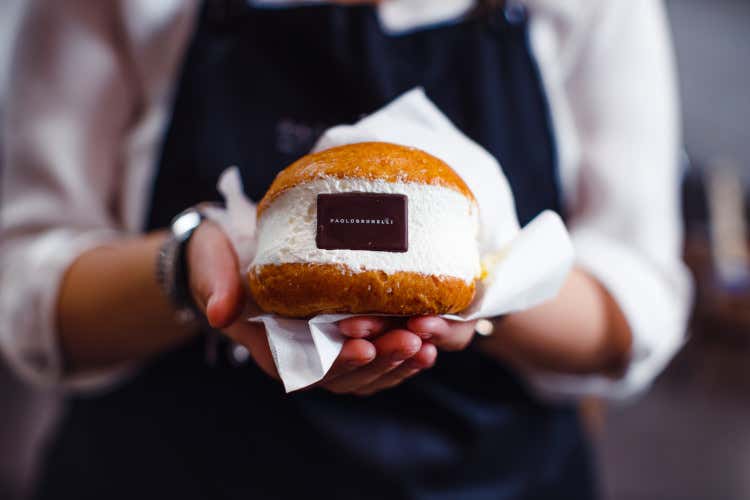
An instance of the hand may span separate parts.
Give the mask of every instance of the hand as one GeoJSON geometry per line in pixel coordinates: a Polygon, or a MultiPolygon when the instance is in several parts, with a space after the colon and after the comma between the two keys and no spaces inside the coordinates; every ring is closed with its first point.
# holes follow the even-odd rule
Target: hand
{"type": "Polygon", "coordinates": [[[437,355],[436,347],[429,343],[423,343],[419,336],[406,329],[395,328],[391,319],[380,317],[355,317],[339,321],[339,328],[342,334],[351,338],[346,342],[371,342],[375,349],[376,358],[370,365],[360,368],[340,377],[333,378],[326,386],[335,392],[353,393],[359,395],[369,395],[398,385],[407,379],[434,365],[437,355]]]}
{"type": "MultiPolygon", "coordinates": [[[[204,222],[195,232],[187,247],[187,257],[190,287],[196,304],[203,310],[210,325],[220,330],[230,338],[246,347],[259,367],[274,378],[278,377],[262,324],[244,322],[242,312],[247,303],[236,254],[225,234],[212,222],[204,222]]],[[[393,330],[369,341],[362,333],[374,330],[377,322],[359,321],[353,319],[351,323],[351,338],[345,342],[341,352],[326,377],[316,385],[337,393],[370,394],[394,385],[434,363],[437,350],[430,344],[423,344],[418,336],[407,330],[393,330]]]]}
{"type": "Polygon", "coordinates": [[[529,309],[504,316],[503,321],[495,324],[493,335],[481,338],[476,346],[486,354],[514,367],[521,371],[534,372],[539,371],[577,375],[600,374],[616,378],[622,376],[629,365],[633,341],[629,325],[618,305],[603,285],[583,270],[574,268],[555,298],[529,309]]]}
{"type": "Polygon", "coordinates": [[[358,394],[369,394],[393,387],[435,364],[438,349],[449,351],[463,350],[473,338],[475,322],[455,322],[432,316],[413,317],[406,321],[406,329],[395,327],[397,323],[393,318],[363,316],[346,319],[339,322],[339,330],[345,335],[354,339],[369,339],[378,346],[390,346],[390,342],[415,342],[414,336],[421,341],[421,347],[416,355],[405,361],[395,361],[389,366],[385,364],[386,373],[379,374],[379,378],[370,377],[373,381],[353,391],[358,394]]]}
{"type": "Polygon", "coordinates": [[[456,351],[465,349],[474,337],[475,331],[476,321],[463,322],[448,320],[435,316],[424,316],[420,317],[412,317],[407,322],[407,326],[409,330],[419,335],[422,340],[431,343],[441,350],[448,351],[456,351]]]}
{"type": "MultiPolygon", "coordinates": [[[[406,319],[406,329],[417,336],[425,343],[445,351],[456,351],[465,349],[474,337],[476,321],[462,322],[448,320],[435,316],[419,316],[406,319]]],[[[344,320],[339,323],[339,327],[345,335],[356,338],[374,338],[381,334],[394,324],[394,320],[381,317],[370,317],[364,316],[344,320]]]]}

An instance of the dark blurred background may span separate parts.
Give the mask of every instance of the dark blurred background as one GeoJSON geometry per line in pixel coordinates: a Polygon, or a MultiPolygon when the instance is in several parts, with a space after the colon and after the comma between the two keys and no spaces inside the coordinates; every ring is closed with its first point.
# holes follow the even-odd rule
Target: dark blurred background
{"type": "MultiPolygon", "coordinates": [[[[685,257],[697,280],[696,305],[688,343],[646,395],[634,401],[612,406],[589,400],[582,405],[599,455],[604,498],[612,500],[697,500],[750,499],[750,265],[747,226],[750,205],[745,201],[750,187],[750,134],[745,122],[750,116],[750,0],[669,0],[668,4],[675,39],[682,87],[686,153],[685,160],[684,203],[686,237],[685,257]]],[[[21,500],[32,479],[40,450],[59,413],[58,396],[48,391],[31,390],[21,385],[0,362],[0,499],[21,500]]],[[[0,0],[0,114],[2,109],[8,56],[21,0],[0,0]]]]}

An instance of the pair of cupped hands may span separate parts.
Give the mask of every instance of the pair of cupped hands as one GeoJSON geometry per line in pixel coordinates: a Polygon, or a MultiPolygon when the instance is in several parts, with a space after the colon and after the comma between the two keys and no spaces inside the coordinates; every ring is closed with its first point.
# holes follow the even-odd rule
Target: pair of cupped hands
{"type": "MultiPolygon", "coordinates": [[[[326,377],[315,385],[339,394],[369,395],[394,386],[434,365],[439,350],[452,351],[464,349],[470,342],[474,334],[475,322],[453,322],[434,316],[410,317],[398,321],[389,318],[361,316],[343,320],[338,324],[340,332],[347,338],[339,355],[326,377]]],[[[242,314],[248,299],[244,288],[236,254],[229,240],[222,230],[212,222],[203,222],[193,235],[187,247],[187,260],[190,287],[196,304],[203,310],[210,326],[220,330],[231,339],[247,348],[257,365],[271,376],[279,379],[262,324],[248,322],[242,314]]]]}

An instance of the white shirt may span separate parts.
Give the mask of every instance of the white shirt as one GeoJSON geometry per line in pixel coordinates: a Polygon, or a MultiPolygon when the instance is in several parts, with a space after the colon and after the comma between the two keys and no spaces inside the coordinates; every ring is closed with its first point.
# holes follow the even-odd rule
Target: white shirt
{"type": "MultiPolygon", "coordinates": [[[[35,0],[28,3],[17,43],[9,82],[0,214],[0,347],[17,371],[30,380],[47,384],[72,382],[63,378],[55,318],[58,289],[66,269],[82,252],[118,237],[142,232],[161,139],[165,133],[176,77],[197,17],[196,0],[121,0],[112,2],[35,0]]],[[[531,14],[531,41],[549,98],[558,147],[564,200],[578,265],[598,279],[619,304],[634,334],[632,362],[621,379],[548,373],[524,374],[541,395],[552,397],[595,395],[617,398],[640,392],[660,372],[683,342],[691,296],[690,278],[681,260],[681,229],[678,192],[680,139],[674,64],[663,7],[657,0],[526,0],[531,14]]],[[[442,9],[422,9],[427,0],[391,0],[378,10],[384,27],[393,32],[418,29],[426,24],[457,18],[471,5],[472,0],[439,0],[442,9]]],[[[92,373],[72,386],[100,384],[103,379],[92,373]]],[[[273,3],[296,3],[292,0],[264,0],[273,3]]]]}

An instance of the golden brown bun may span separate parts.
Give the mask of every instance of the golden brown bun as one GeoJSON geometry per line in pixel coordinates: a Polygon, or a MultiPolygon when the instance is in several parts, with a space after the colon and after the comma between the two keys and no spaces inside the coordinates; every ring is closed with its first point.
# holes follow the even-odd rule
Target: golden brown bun
{"type": "Polygon", "coordinates": [[[252,296],[264,311],[291,317],[306,317],[321,313],[378,313],[400,315],[417,315],[455,313],[464,309],[472,302],[475,292],[475,285],[454,277],[436,276],[407,272],[386,273],[382,271],[366,271],[353,273],[343,265],[288,263],[287,264],[258,266],[247,273],[252,296]]]}
{"type": "Polygon", "coordinates": [[[362,142],[333,148],[303,157],[279,173],[258,206],[257,212],[258,218],[272,201],[285,191],[299,184],[323,177],[379,179],[388,182],[409,182],[438,185],[455,190],[474,200],[473,194],[458,174],[441,160],[421,150],[384,142],[362,142]]]}

